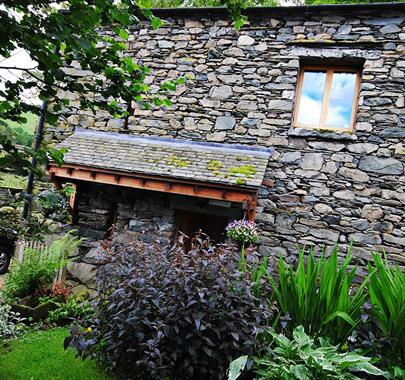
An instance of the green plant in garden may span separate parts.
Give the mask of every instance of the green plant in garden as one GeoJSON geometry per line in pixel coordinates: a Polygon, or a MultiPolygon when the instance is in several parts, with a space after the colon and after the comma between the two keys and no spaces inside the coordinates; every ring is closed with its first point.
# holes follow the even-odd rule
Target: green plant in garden
{"type": "Polygon", "coordinates": [[[5,281],[5,288],[4,292],[7,297],[13,299],[20,299],[32,295],[43,288],[50,286],[55,275],[55,271],[64,266],[67,262],[69,255],[75,251],[80,243],[80,239],[72,235],[72,233],[68,233],[54,242],[44,251],[30,248],[26,248],[24,252],[24,259],[21,263],[14,259],[10,271],[7,275],[5,281]]]}
{"type": "MultiPolygon", "coordinates": [[[[298,326],[293,331],[291,340],[282,334],[278,334],[273,330],[268,330],[261,334],[261,338],[268,343],[268,353],[260,357],[254,358],[254,365],[255,379],[260,380],[278,380],[282,379],[289,380],[327,380],[331,379],[342,380],[357,380],[364,379],[365,374],[376,376],[385,376],[386,374],[371,363],[371,358],[366,357],[361,355],[356,352],[348,353],[339,353],[338,347],[330,345],[322,338],[315,340],[306,334],[302,326],[298,326]]],[[[241,365],[238,365],[239,372],[232,371],[233,376],[228,379],[237,379],[243,368],[243,363],[247,363],[247,358],[243,357],[241,365]]]]}
{"type": "Polygon", "coordinates": [[[81,302],[77,302],[74,298],[70,297],[65,303],[57,303],[59,307],[55,310],[49,312],[49,320],[52,322],[57,322],[64,319],[69,318],[88,318],[94,314],[94,310],[91,305],[88,301],[81,302]]]}
{"type": "Polygon", "coordinates": [[[0,344],[2,340],[15,338],[21,330],[22,323],[24,319],[20,317],[18,313],[13,312],[10,305],[8,304],[0,297],[0,344]]]}
{"type": "Polygon", "coordinates": [[[113,245],[108,253],[112,260],[98,272],[98,292],[100,296],[95,305],[95,316],[91,325],[86,323],[72,328],[71,336],[66,339],[66,344],[75,347],[80,355],[87,356],[95,355],[112,370],[126,378],[147,380],[164,379],[178,380],[191,379],[223,379],[231,360],[243,354],[253,355],[258,349],[255,329],[268,327],[272,321],[272,313],[267,302],[269,285],[262,284],[263,296],[254,297],[251,278],[237,270],[239,254],[233,249],[220,245],[213,247],[206,240],[196,239],[190,252],[185,252],[180,248],[169,251],[164,250],[158,245],[146,245],[139,242],[129,246],[113,245]]]}
{"type": "Polygon", "coordinates": [[[277,302],[280,312],[280,325],[291,333],[295,326],[302,325],[312,335],[316,337],[321,336],[328,337],[336,343],[343,343],[350,333],[361,321],[361,309],[366,300],[367,295],[364,288],[369,280],[365,279],[358,287],[354,282],[356,275],[356,266],[349,270],[352,259],[349,248],[347,255],[343,262],[339,265],[338,258],[338,247],[335,246],[330,257],[326,257],[323,253],[316,260],[314,248],[310,249],[306,265],[304,257],[306,253],[304,247],[299,253],[299,261],[298,266],[295,270],[293,265],[287,266],[283,258],[280,259],[278,274],[278,280],[270,275],[270,280],[274,288],[274,297],[277,302]]]}
{"type": "Polygon", "coordinates": [[[405,369],[405,273],[397,266],[392,266],[388,263],[387,258],[383,259],[380,254],[373,253],[374,265],[369,264],[370,282],[368,286],[369,294],[372,307],[371,313],[376,322],[378,328],[384,336],[390,338],[391,354],[388,358],[389,361],[399,364],[405,369]]]}
{"type": "Polygon", "coordinates": [[[236,220],[228,224],[225,230],[229,238],[236,242],[241,243],[241,252],[239,270],[247,270],[246,266],[245,249],[246,244],[254,244],[257,240],[258,235],[256,226],[254,222],[247,220],[244,219],[240,220],[236,220]]]}

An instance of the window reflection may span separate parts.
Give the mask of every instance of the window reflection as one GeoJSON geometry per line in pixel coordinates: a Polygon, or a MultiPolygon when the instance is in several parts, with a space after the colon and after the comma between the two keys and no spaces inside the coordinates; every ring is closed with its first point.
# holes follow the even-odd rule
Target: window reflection
{"type": "Polygon", "coordinates": [[[299,104],[298,123],[302,125],[319,125],[320,121],[322,106],[326,77],[326,72],[305,71],[302,84],[301,96],[299,104]]]}
{"type": "Polygon", "coordinates": [[[349,129],[350,127],[356,80],[356,73],[351,73],[335,72],[333,76],[331,89],[328,108],[327,125],[329,127],[349,129]]]}

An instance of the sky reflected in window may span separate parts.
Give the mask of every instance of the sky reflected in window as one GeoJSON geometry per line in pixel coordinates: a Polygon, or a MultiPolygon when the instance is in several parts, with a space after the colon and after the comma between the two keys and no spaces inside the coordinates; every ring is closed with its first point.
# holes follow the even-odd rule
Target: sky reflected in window
{"type": "Polygon", "coordinates": [[[349,129],[351,119],[355,88],[356,80],[356,73],[348,73],[336,72],[333,74],[332,85],[330,95],[327,120],[327,126],[329,127],[349,129]]]}
{"type": "Polygon", "coordinates": [[[321,113],[326,77],[326,72],[305,71],[302,84],[301,96],[299,105],[298,120],[298,124],[305,125],[319,125],[321,113]]]}

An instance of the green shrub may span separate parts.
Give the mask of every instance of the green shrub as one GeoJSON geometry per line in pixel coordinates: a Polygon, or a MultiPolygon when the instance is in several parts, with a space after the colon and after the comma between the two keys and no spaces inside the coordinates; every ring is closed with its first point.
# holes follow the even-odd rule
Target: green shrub
{"type": "Polygon", "coordinates": [[[20,318],[19,314],[11,311],[11,306],[4,301],[0,297],[0,342],[5,339],[11,339],[16,337],[20,329],[20,327],[23,321],[23,318],[20,318]]]}
{"type": "Polygon", "coordinates": [[[314,248],[311,248],[306,265],[304,260],[305,248],[299,254],[299,263],[296,269],[291,265],[287,267],[283,259],[280,259],[278,275],[278,280],[270,276],[271,282],[274,288],[274,295],[280,311],[280,325],[291,334],[295,326],[301,325],[314,337],[322,336],[330,338],[336,343],[344,342],[351,332],[361,321],[361,309],[366,299],[364,288],[367,282],[366,278],[356,291],[354,281],[356,274],[356,267],[348,269],[352,259],[349,250],[343,263],[339,264],[338,259],[338,248],[335,247],[330,257],[322,256],[315,260],[314,248]]]}
{"type": "MultiPolygon", "coordinates": [[[[255,379],[260,380],[277,380],[282,379],[291,380],[295,379],[304,380],[326,380],[330,379],[343,380],[347,379],[354,380],[364,379],[364,374],[379,376],[385,376],[386,374],[370,363],[371,359],[360,355],[356,352],[348,353],[339,353],[338,348],[327,343],[324,339],[320,338],[316,341],[306,334],[302,326],[299,326],[293,330],[293,339],[289,340],[286,336],[277,333],[273,330],[268,330],[262,334],[262,339],[268,342],[268,353],[261,357],[254,359],[254,367],[255,379]]],[[[246,357],[238,359],[242,362],[236,374],[232,371],[229,378],[236,379],[247,361],[246,357]]]]}
{"type": "Polygon", "coordinates": [[[369,263],[369,272],[371,275],[370,282],[368,286],[370,298],[372,306],[371,313],[378,329],[383,336],[389,338],[389,349],[386,355],[390,362],[401,365],[405,369],[405,272],[402,272],[398,266],[392,266],[378,254],[373,254],[374,266],[369,263]]]}
{"type": "Polygon", "coordinates": [[[67,263],[67,258],[69,254],[75,251],[81,240],[69,233],[52,243],[44,252],[36,249],[26,248],[24,252],[24,260],[20,263],[13,259],[10,272],[7,275],[5,281],[5,294],[8,298],[15,299],[20,299],[34,294],[43,288],[51,285],[56,271],[67,263]]]}
{"type": "Polygon", "coordinates": [[[58,307],[55,311],[50,311],[49,318],[50,322],[57,322],[64,319],[69,318],[84,318],[88,319],[90,317],[94,314],[94,310],[91,305],[90,302],[86,301],[80,303],[70,296],[65,303],[58,303],[58,307]]]}
{"type": "MultiPolygon", "coordinates": [[[[267,300],[270,285],[261,283],[263,297],[259,298],[253,294],[253,282],[249,275],[238,270],[239,253],[235,250],[220,246],[213,247],[203,241],[186,254],[179,249],[168,252],[157,246],[149,246],[139,242],[127,247],[116,245],[110,249],[111,262],[99,271],[99,298],[96,305],[94,323],[88,332],[88,326],[74,327],[65,344],[75,347],[82,356],[98,355],[102,363],[124,378],[139,379],[223,379],[231,360],[245,353],[254,354],[259,347],[254,333],[256,329],[270,326],[271,314],[267,300]]],[[[199,244],[200,239],[196,239],[194,244],[199,244]]]]}

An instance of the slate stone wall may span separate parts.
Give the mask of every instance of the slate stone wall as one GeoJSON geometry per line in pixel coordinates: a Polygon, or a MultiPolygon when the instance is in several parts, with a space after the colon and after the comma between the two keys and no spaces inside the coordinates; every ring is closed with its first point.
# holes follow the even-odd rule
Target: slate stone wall
{"type": "Polygon", "coordinates": [[[109,229],[114,225],[115,231],[122,235],[120,239],[128,242],[139,239],[145,242],[158,241],[161,245],[166,245],[172,242],[175,232],[174,209],[170,206],[169,195],[152,192],[139,191],[137,190],[98,184],[81,184],[78,189],[77,202],[77,209],[74,223],[79,229],[80,234],[88,238],[86,246],[94,246],[94,242],[105,238],[108,234],[109,229]]]}
{"type": "MultiPolygon", "coordinates": [[[[153,90],[164,80],[184,75],[192,77],[171,96],[173,106],[166,109],[136,110],[126,123],[101,113],[95,117],[89,113],[74,112],[56,128],[49,128],[47,139],[60,140],[76,126],[126,133],[156,135],[191,140],[248,144],[275,147],[275,152],[269,164],[265,180],[260,190],[257,217],[261,232],[261,248],[262,253],[285,254],[294,259],[297,244],[340,244],[343,250],[353,240],[355,254],[362,260],[369,258],[371,250],[385,250],[393,260],[405,265],[405,111],[404,107],[405,39],[405,15],[386,6],[383,10],[367,12],[359,11],[351,14],[314,12],[306,14],[295,12],[289,15],[266,14],[250,17],[250,23],[237,34],[227,17],[205,17],[200,13],[198,19],[179,17],[169,19],[166,25],[156,30],[144,25],[133,27],[129,40],[128,54],[152,69],[147,81],[153,90]],[[301,62],[324,63],[355,63],[363,66],[360,97],[354,133],[337,133],[292,128],[292,118],[298,74],[301,62]]],[[[87,74],[70,67],[71,74],[79,77],[87,74]]],[[[73,105],[78,101],[71,95],[73,105]]]]}

